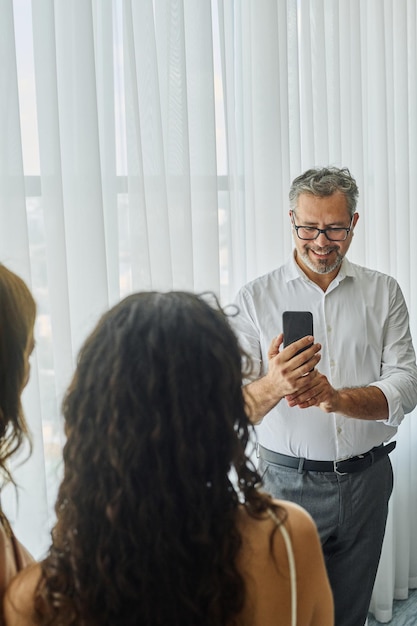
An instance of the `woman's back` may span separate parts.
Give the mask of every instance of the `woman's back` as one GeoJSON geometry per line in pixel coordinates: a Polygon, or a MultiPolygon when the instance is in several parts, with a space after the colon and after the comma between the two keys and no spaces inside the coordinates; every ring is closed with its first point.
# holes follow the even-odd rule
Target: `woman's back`
{"type": "MultiPolygon", "coordinates": [[[[245,582],[246,596],[244,608],[233,623],[234,626],[333,626],[333,602],[316,529],[310,515],[296,505],[286,502],[275,502],[287,512],[286,520],[280,524],[272,512],[259,519],[249,515],[244,507],[239,510],[237,526],[242,537],[242,546],[236,562],[245,582]],[[291,554],[294,560],[295,588],[292,588],[291,569],[291,554]],[[286,543],[286,536],[291,544],[286,543]]],[[[41,574],[40,565],[35,565],[23,572],[14,580],[7,593],[5,601],[6,626],[33,626],[37,623],[33,618],[35,590],[41,574]]]]}
{"type": "Polygon", "coordinates": [[[277,520],[273,514],[265,515],[263,520],[255,519],[244,510],[240,513],[239,526],[243,542],[238,561],[239,568],[244,577],[246,588],[246,600],[244,609],[239,618],[239,626],[310,626],[332,626],[334,622],[332,596],[317,531],[309,514],[297,505],[288,502],[274,501],[286,510],[287,517],[277,528],[277,520]],[[292,555],[295,575],[295,589],[291,583],[291,563],[292,555]],[[292,621],[293,614],[292,599],[295,599],[296,615],[292,621]]]}

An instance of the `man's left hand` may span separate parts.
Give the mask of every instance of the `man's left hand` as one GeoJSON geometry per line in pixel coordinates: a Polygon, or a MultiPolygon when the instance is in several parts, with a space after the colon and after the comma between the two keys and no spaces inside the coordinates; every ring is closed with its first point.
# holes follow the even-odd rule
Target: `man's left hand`
{"type": "Polygon", "coordinates": [[[317,375],[311,380],[312,384],[308,389],[304,389],[301,393],[286,396],[287,403],[291,407],[297,406],[300,408],[306,408],[316,406],[327,413],[333,412],[337,412],[339,396],[339,392],[331,386],[326,376],[318,372],[317,375]]]}

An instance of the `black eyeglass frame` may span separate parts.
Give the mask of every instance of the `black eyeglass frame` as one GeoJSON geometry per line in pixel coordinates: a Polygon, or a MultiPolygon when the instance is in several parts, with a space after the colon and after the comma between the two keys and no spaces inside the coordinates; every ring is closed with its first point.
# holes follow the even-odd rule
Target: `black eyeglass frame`
{"type": "Polygon", "coordinates": [[[296,225],[294,218],[294,212],[292,209],[291,214],[292,223],[295,230],[298,238],[303,241],[313,241],[317,239],[321,235],[319,234],[324,234],[329,241],[345,241],[348,237],[349,233],[352,229],[352,225],[354,216],[352,216],[349,227],[329,227],[324,229],[320,229],[315,227],[302,225],[296,225]],[[302,228],[317,232],[316,236],[312,237],[306,238],[301,237],[298,232],[300,228],[302,228]],[[342,239],[332,239],[326,234],[330,231],[345,231],[345,237],[342,239]]]}

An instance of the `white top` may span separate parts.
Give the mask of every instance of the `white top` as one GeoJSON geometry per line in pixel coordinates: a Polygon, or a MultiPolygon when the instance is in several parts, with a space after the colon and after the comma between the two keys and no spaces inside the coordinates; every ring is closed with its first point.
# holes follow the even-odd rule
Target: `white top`
{"type": "Polygon", "coordinates": [[[284,266],[251,282],[240,290],[236,302],[240,312],[232,321],[243,347],[254,360],[254,379],[266,374],[268,364],[267,352],[272,339],[282,332],[282,313],[286,310],[308,310],[312,312],[314,323],[314,340],[322,345],[321,356],[317,369],[327,377],[331,385],[336,388],[378,386],[387,398],[389,409],[388,421],[371,421],[349,418],[339,414],[322,412],[317,406],[308,409],[290,408],[284,398],[270,411],[256,428],[259,442],[268,449],[292,456],[320,460],[339,460],[360,454],[390,439],[406,413],[411,412],[417,403],[417,367],[409,329],[408,312],[400,287],[393,277],[351,263],[345,258],[338,274],[325,292],[307,277],[292,258],[284,266]]]}

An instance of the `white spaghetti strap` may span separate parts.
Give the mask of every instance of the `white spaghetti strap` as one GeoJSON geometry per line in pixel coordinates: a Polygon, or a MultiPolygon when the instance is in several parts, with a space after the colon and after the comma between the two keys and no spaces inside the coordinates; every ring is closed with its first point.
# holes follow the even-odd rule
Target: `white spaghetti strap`
{"type": "Polygon", "coordinates": [[[285,542],[286,546],[289,564],[290,575],[291,595],[291,626],[297,626],[297,595],[296,572],[294,556],[290,537],[287,530],[282,522],[279,527],[285,542]]]}

